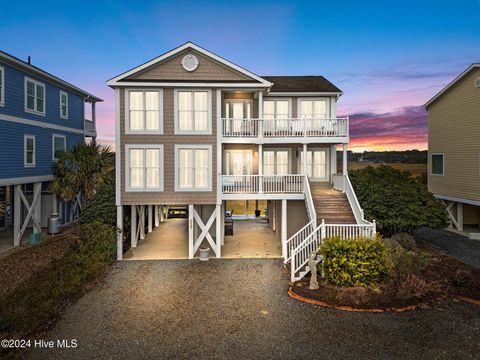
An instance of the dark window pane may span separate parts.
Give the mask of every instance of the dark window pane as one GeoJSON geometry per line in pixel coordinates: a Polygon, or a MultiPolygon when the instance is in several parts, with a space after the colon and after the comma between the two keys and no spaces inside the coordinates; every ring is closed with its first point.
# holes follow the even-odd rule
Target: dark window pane
{"type": "Polygon", "coordinates": [[[432,169],[432,174],[437,175],[443,175],[444,171],[443,166],[443,155],[439,154],[435,154],[437,155],[432,155],[432,163],[431,161],[432,169]]]}

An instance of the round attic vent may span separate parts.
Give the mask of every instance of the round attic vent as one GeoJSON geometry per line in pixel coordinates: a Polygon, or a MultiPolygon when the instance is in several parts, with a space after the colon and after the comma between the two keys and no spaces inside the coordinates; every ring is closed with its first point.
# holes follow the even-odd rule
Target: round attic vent
{"type": "Polygon", "coordinates": [[[480,88],[480,78],[477,78],[475,81],[475,86],[476,88],[480,88]]]}
{"type": "Polygon", "coordinates": [[[191,54],[187,54],[187,55],[183,57],[182,61],[182,65],[185,70],[191,72],[197,69],[199,63],[197,58],[195,56],[191,54]]]}

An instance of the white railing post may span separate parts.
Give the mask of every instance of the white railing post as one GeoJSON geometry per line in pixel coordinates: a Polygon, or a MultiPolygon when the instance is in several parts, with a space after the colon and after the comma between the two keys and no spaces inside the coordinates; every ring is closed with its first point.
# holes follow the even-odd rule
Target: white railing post
{"type": "Polygon", "coordinates": [[[264,145],[260,144],[258,146],[258,153],[259,151],[258,158],[258,164],[259,182],[259,186],[258,190],[260,194],[263,194],[264,189],[263,188],[263,146],[264,145]]]}
{"type": "Polygon", "coordinates": [[[324,219],[322,219],[321,226],[321,240],[325,239],[326,237],[326,230],[325,223],[324,219]]]}

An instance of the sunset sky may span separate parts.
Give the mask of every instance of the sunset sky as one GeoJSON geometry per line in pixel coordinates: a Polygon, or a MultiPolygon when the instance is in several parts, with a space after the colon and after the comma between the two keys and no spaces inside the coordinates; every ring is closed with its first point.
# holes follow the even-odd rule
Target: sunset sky
{"type": "Polygon", "coordinates": [[[98,1],[44,1],[2,2],[0,16],[0,49],[25,60],[30,54],[33,64],[105,99],[98,107],[97,129],[100,143],[114,144],[114,108],[113,91],[104,84],[107,79],[148,60],[187,41],[192,41],[209,50],[260,75],[324,75],[345,92],[339,101],[339,115],[351,115],[351,148],[356,151],[373,150],[425,149],[427,137],[426,113],[421,106],[470,64],[480,60],[479,0],[463,1],[283,1],[192,1],[98,1]]]}

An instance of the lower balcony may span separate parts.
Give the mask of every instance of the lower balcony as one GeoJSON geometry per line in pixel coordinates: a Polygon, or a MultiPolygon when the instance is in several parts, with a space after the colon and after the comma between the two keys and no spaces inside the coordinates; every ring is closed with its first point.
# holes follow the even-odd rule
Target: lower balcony
{"type": "Polygon", "coordinates": [[[96,126],[95,122],[85,119],[84,122],[84,128],[85,136],[90,137],[95,137],[97,136],[96,131],[96,126]]]}
{"type": "Polygon", "coordinates": [[[287,174],[285,175],[221,175],[222,198],[226,200],[243,199],[304,199],[305,174],[287,174]]]}

